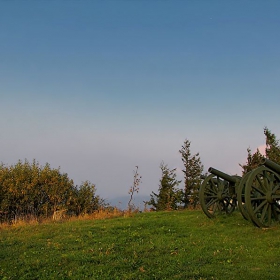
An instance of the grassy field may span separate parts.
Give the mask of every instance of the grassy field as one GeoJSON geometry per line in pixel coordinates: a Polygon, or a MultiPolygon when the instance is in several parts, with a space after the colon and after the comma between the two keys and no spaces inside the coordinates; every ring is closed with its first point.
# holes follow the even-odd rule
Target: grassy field
{"type": "Polygon", "coordinates": [[[4,228],[0,229],[0,279],[7,279],[172,279],[280,279],[280,227],[263,230],[255,227],[250,223],[244,220],[238,212],[229,217],[221,217],[211,221],[200,211],[181,211],[179,212],[163,212],[139,213],[132,217],[125,217],[101,220],[88,220],[4,228]]]}

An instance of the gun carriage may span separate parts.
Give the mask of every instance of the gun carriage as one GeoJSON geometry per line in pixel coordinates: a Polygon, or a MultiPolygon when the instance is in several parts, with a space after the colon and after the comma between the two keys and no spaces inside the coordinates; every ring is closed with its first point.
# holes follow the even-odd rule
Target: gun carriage
{"type": "Polygon", "coordinates": [[[238,176],[232,176],[210,167],[209,170],[210,175],[205,178],[200,188],[199,194],[199,198],[202,210],[210,218],[212,218],[219,214],[231,214],[237,206],[244,218],[251,221],[258,227],[270,227],[280,222],[280,165],[279,165],[272,161],[264,158],[261,162],[260,166],[245,174],[242,178],[238,176]]]}
{"type": "Polygon", "coordinates": [[[241,177],[237,176],[231,176],[218,170],[214,168],[210,167],[207,172],[212,173],[205,178],[201,186],[199,193],[199,199],[203,212],[210,218],[214,218],[217,214],[224,213],[229,214],[233,212],[236,207],[237,194],[236,193],[236,187],[241,179],[241,177]]]}
{"type": "Polygon", "coordinates": [[[261,227],[268,227],[272,226],[280,221],[280,165],[279,165],[272,161],[264,158],[262,161],[260,166],[252,171],[250,173],[246,182],[244,194],[246,210],[250,219],[256,226],[261,227]]]}

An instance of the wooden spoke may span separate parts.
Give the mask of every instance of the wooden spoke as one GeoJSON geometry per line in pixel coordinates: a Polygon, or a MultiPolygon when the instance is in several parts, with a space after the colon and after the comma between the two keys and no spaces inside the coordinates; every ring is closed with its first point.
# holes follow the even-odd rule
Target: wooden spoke
{"type": "Polygon", "coordinates": [[[253,187],[252,185],[252,188],[253,190],[258,192],[263,195],[265,195],[265,192],[260,189],[254,185],[253,187]]]}
{"type": "MultiPolygon", "coordinates": [[[[273,186],[272,191],[274,193],[276,193],[278,189],[279,191],[280,189],[280,185],[279,184],[275,184],[277,185],[273,186]]],[[[279,196],[280,198],[280,194],[278,194],[279,196]]]]}
{"type": "Polygon", "coordinates": [[[263,185],[263,182],[259,175],[256,176],[257,181],[261,187],[265,187],[263,185]]]}
{"type": "Polygon", "coordinates": [[[265,205],[263,209],[261,214],[260,221],[263,222],[268,209],[268,205],[269,207],[268,203],[265,203],[265,205]]]}
{"type": "Polygon", "coordinates": [[[207,188],[206,190],[205,188],[205,193],[209,194],[210,195],[214,194],[215,196],[217,193],[217,192],[209,188],[207,188]]]}
{"type": "Polygon", "coordinates": [[[263,175],[264,173],[263,179],[264,183],[264,187],[266,191],[271,190],[269,188],[270,184],[269,180],[270,182],[269,177],[270,177],[268,173],[267,174],[267,170],[264,170],[263,175]]]}
{"type": "Polygon", "coordinates": [[[216,197],[215,199],[211,199],[207,204],[206,207],[208,208],[213,205],[213,204],[218,202],[218,200],[216,197]]]}
{"type": "Polygon", "coordinates": [[[251,199],[252,201],[265,200],[266,198],[266,196],[262,196],[260,197],[252,197],[251,199]]]}
{"type": "Polygon", "coordinates": [[[270,204],[268,204],[268,215],[267,213],[268,220],[268,224],[271,224],[272,212],[271,213],[272,207],[272,205],[270,204]]]}
{"type": "Polygon", "coordinates": [[[272,214],[275,220],[279,220],[280,216],[279,210],[277,213],[277,207],[276,209],[275,205],[273,205],[272,210],[272,214]]]}
{"type": "Polygon", "coordinates": [[[264,201],[260,204],[253,210],[255,212],[253,213],[258,213],[261,208],[266,204],[267,204],[267,201],[266,200],[264,201]]]}

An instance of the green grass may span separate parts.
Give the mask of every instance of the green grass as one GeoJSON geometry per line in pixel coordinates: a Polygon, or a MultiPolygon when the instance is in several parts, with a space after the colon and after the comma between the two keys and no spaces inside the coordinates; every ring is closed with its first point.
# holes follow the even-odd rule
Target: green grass
{"type": "Polygon", "coordinates": [[[200,211],[179,211],[181,212],[141,213],[129,218],[117,218],[104,220],[80,221],[34,225],[0,229],[0,278],[5,279],[128,279],[253,279],[280,279],[280,227],[263,230],[255,227],[250,223],[244,220],[238,212],[231,216],[210,220],[200,211]]]}

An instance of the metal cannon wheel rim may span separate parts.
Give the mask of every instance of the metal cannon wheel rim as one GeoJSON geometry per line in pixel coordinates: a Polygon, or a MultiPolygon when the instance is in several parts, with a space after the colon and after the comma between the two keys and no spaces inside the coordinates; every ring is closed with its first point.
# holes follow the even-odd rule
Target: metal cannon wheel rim
{"type": "Polygon", "coordinates": [[[280,221],[280,175],[271,170],[265,166],[261,166],[251,172],[249,177],[246,183],[245,192],[245,202],[248,213],[252,221],[256,226],[261,227],[268,227],[272,226],[280,221]]]}
{"type": "Polygon", "coordinates": [[[243,217],[247,220],[250,220],[250,215],[249,217],[248,211],[246,206],[245,197],[245,193],[246,183],[251,173],[252,172],[247,172],[242,178],[239,184],[237,191],[237,196],[238,208],[243,217]]]}
{"type": "Polygon", "coordinates": [[[213,218],[220,214],[229,214],[233,212],[236,206],[236,202],[231,196],[229,192],[229,184],[220,178],[212,174],[207,176],[203,182],[200,189],[199,194],[199,198],[201,207],[203,211],[209,218],[213,218]]]}

